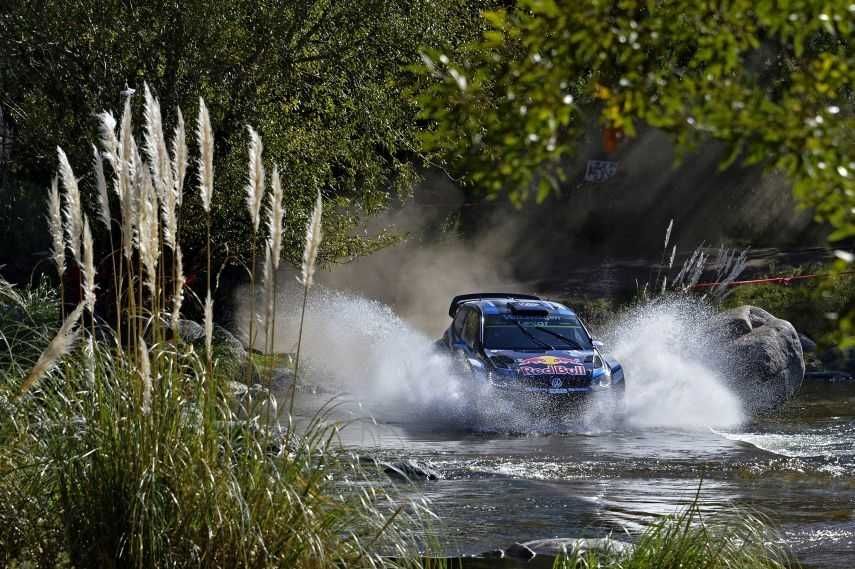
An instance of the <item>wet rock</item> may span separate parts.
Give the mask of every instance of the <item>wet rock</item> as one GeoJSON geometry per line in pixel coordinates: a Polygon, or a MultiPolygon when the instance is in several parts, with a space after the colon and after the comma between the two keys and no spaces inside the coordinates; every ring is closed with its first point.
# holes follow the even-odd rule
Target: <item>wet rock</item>
{"type": "Polygon", "coordinates": [[[802,384],[805,372],[805,360],[799,335],[790,322],[777,318],[761,308],[745,305],[719,314],[711,323],[710,330],[721,345],[721,351],[733,378],[732,385],[750,410],[761,410],[773,408],[793,396],[802,384]]]}
{"type": "Polygon", "coordinates": [[[392,463],[381,463],[384,472],[391,478],[408,481],[429,480],[437,480],[441,478],[441,474],[428,466],[411,460],[392,463]]]}
{"type": "Polygon", "coordinates": [[[590,551],[616,557],[628,555],[632,552],[633,546],[628,543],[610,538],[556,538],[552,539],[544,539],[525,542],[522,545],[537,555],[547,557],[557,557],[561,555],[585,554],[590,551]]]}
{"type": "Polygon", "coordinates": [[[507,548],[504,553],[506,558],[529,560],[533,558],[538,554],[525,544],[521,543],[515,543],[507,548]]]}

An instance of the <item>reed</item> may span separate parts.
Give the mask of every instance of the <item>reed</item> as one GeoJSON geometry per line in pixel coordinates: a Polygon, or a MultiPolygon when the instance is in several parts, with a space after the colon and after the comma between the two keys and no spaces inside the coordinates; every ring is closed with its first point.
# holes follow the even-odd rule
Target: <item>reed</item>
{"type": "Polygon", "coordinates": [[[297,348],[295,356],[294,377],[290,390],[289,407],[289,418],[293,416],[296,393],[299,378],[300,358],[306,309],[309,291],[313,284],[318,254],[322,239],[322,223],[323,203],[321,193],[318,192],[315,206],[307,224],[303,256],[299,281],[303,286],[303,295],[300,320],[299,324],[297,348]]]}
{"type": "Polygon", "coordinates": [[[266,310],[265,320],[266,326],[266,339],[265,350],[272,352],[274,344],[276,317],[276,304],[277,286],[276,277],[281,258],[283,226],[285,215],[285,209],[283,205],[283,189],[279,172],[278,166],[274,165],[271,180],[272,191],[270,204],[268,208],[268,228],[269,240],[265,260],[265,288],[266,310]]]}
{"type": "Polygon", "coordinates": [[[57,178],[54,176],[49,193],[48,206],[48,227],[52,242],[51,256],[57,271],[61,283],[66,269],[65,246],[63,224],[60,199],[58,188],[57,178]]]}
{"type": "Polygon", "coordinates": [[[188,164],[188,151],[186,139],[185,125],[183,115],[180,108],[176,108],[176,125],[174,130],[172,146],[172,169],[175,186],[176,204],[179,208],[183,201],[183,190],[188,164]]]}
{"type": "Polygon", "coordinates": [[[95,293],[97,286],[95,279],[96,275],[96,271],[94,261],[94,242],[90,228],[88,219],[84,214],[83,239],[83,279],[82,286],[84,303],[94,322],[96,295],[95,293]]]}
{"type": "Polygon", "coordinates": [[[177,245],[175,252],[175,273],[173,283],[174,287],[172,301],[172,311],[170,321],[174,336],[178,337],[179,333],[179,326],[181,314],[181,310],[184,299],[184,286],[186,281],[183,271],[183,257],[180,245],[177,245]]]}
{"type": "Polygon", "coordinates": [[[40,356],[36,363],[24,379],[20,388],[20,394],[24,394],[35,385],[50,370],[58,363],[61,358],[68,354],[73,346],[77,336],[76,326],[84,308],[84,304],[79,304],[65,320],[54,337],[40,356]]]}
{"type": "Polygon", "coordinates": [[[255,345],[255,325],[257,318],[255,293],[256,252],[261,209],[265,190],[265,174],[262,159],[263,146],[260,135],[248,124],[249,139],[249,155],[248,178],[246,189],[246,204],[253,230],[252,234],[250,276],[250,289],[253,293],[250,298],[250,315],[248,344],[252,349],[255,345]]]}

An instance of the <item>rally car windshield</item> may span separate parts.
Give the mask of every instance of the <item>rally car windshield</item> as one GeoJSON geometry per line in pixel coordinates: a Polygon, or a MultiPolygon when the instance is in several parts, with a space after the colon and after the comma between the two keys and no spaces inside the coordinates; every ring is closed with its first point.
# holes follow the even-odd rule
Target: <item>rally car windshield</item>
{"type": "Polygon", "coordinates": [[[487,316],[484,326],[484,345],[485,349],[520,350],[592,350],[589,338],[578,319],[572,316],[555,316],[523,317],[513,315],[487,316]]]}

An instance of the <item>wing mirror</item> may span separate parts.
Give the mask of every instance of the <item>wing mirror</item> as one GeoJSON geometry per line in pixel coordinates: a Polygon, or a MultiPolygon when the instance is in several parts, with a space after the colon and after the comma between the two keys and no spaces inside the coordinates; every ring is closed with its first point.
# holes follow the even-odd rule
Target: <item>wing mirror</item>
{"type": "Polygon", "coordinates": [[[601,340],[596,338],[592,338],[592,346],[598,349],[601,349],[605,347],[605,343],[601,340]]]}

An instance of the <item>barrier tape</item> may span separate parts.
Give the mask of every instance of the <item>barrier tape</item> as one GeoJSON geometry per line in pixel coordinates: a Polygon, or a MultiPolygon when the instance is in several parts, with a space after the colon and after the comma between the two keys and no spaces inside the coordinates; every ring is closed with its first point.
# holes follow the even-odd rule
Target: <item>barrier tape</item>
{"type": "MultiPolygon", "coordinates": [[[[826,273],[803,275],[799,275],[784,277],[771,277],[759,279],[736,281],[731,282],[724,285],[729,288],[746,285],[775,284],[780,284],[786,286],[790,285],[792,282],[811,279],[832,277],[849,274],[855,274],[855,271],[847,271],[839,273],[826,273]]],[[[693,286],[692,289],[702,289],[716,287],[722,283],[715,282],[713,283],[700,283],[693,286]]]]}

